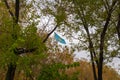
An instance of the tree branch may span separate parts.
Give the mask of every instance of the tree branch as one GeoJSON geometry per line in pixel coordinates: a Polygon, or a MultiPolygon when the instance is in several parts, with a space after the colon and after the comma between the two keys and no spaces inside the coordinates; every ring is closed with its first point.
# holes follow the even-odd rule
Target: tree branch
{"type": "Polygon", "coordinates": [[[110,22],[111,16],[114,9],[115,3],[116,5],[117,0],[114,0],[112,3],[111,7],[110,7],[108,15],[106,19],[106,23],[105,24],[102,32],[100,38],[100,47],[99,60],[98,73],[98,80],[102,80],[102,74],[103,62],[103,58],[104,60],[103,56],[104,50],[103,52],[104,46],[104,42],[106,33],[109,26],[108,26],[110,22]]]}
{"type": "Polygon", "coordinates": [[[19,7],[20,3],[19,0],[16,0],[15,7],[15,23],[18,23],[19,18],[19,14],[20,6],[19,7]]]}
{"type": "MultiPolygon", "coordinates": [[[[18,48],[14,49],[14,53],[18,55],[26,53],[30,53],[35,51],[39,48],[35,47],[37,48],[28,49],[24,48],[18,48]]],[[[43,41],[43,43],[45,43],[51,34],[56,30],[57,26],[56,24],[56,26],[46,37],[43,41]]]]}
{"type": "Polygon", "coordinates": [[[102,1],[107,12],[108,14],[109,6],[108,1],[104,0],[102,0],[102,1]]]}
{"type": "MultiPolygon", "coordinates": [[[[14,49],[14,53],[18,55],[26,53],[30,53],[35,51],[39,48],[35,47],[37,48],[28,49],[24,48],[18,48],[14,49]]],[[[55,31],[58,26],[56,25],[54,29],[49,33],[43,41],[43,43],[45,43],[51,34],[55,31]]]]}
{"type": "Polygon", "coordinates": [[[49,33],[43,41],[43,43],[45,43],[51,34],[55,31],[58,26],[59,25],[56,25],[53,30],[49,33]]]}
{"type": "MultiPolygon", "coordinates": [[[[93,74],[94,78],[94,80],[97,80],[96,69],[95,70],[95,65],[94,60],[96,63],[98,67],[98,60],[93,58],[97,58],[93,45],[92,38],[91,40],[90,34],[88,28],[88,24],[85,18],[85,17],[82,6],[79,5],[79,7],[76,7],[76,9],[80,18],[81,18],[83,25],[88,37],[89,46],[88,46],[90,53],[92,65],[93,74]]],[[[73,3],[75,4],[77,3],[73,0],[73,3]]]]}
{"type": "Polygon", "coordinates": [[[14,21],[14,15],[10,9],[10,5],[9,7],[7,0],[3,0],[10,14],[14,21]]]}
{"type": "Polygon", "coordinates": [[[120,13],[118,16],[118,22],[116,27],[119,40],[120,40],[120,13]]]}
{"type": "Polygon", "coordinates": [[[30,53],[35,51],[39,48],[26,49],[27,48],[16,48],[15,50],[14,48],[14,53],[18,55],[26,53],[30,53]]]}
{"type": "MultiPolygon", "coordinates": [[[[116,28],[119,40],[119,46],[120,44],[120,11],[118,12],[118,20],[116,28]]],[[[119,4],[117,5],[119,5],[119,9],[120,10],[120,1],[119,0],[119,4]]]]}
{"type": "Polygon", "coordinates": [[[103,30],[101,34],[100,41],[100,56],[102,59],[103,55],[103,51],[104,45],[104,41],[107,29],[108,29],[108,27],[111,17],[113,10],[114,5],[116,4],[117,0],[114,0],[112,4],[110,9],[109,10],[108,16],[107,16],[105,25],[104,26],[103,30]]]}

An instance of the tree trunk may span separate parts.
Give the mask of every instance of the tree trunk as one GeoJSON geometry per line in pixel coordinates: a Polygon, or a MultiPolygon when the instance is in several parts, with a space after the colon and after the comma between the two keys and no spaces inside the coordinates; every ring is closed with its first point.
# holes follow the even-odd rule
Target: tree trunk
{"type": "Polygon", "coordinates": [[[91,53],[91,59],[92,65],[92,69],[94,80],[97,80],[96,70],[95,65],[93,58],[93,55],[91,53]]]}
{"type": "MultiPolygon", "coordinates": [[[[8,0],[4,0],[4,2],[9,12],[13,19],[13,23],[16,23],[14,24],[13,25],[13,29],[17,23],[18,25],[19,16],[19,12],[20,8],[19,4],[20,6],[20,1],[19,0],[15,0],[15,16],[14,13],[11,11],[10,6],[7,1],[8,0]]],[[[14,77],[16,68],[16,64],[9,63],[11,64],[8,65],[8,69],[6,75],[6,79],[4,80],[14,80],[14,77]]],[[[13,35],[13,39],[17,39],[17,37],[15,33],[13,35]]]]}
{"type": "Polygon", "coordinates": [[[101,55],[98,68],[98,80],[103,80],[102,75],[103,71],[102,73],[103,67],[103,53],[101,53],[101,55]]]}
{"type": "Polygon", "coordinates": [[[14,80],[15,71],[16,69],[16,65],[11,63],[8,65],[8,69],[6,75],[6,79],[4,80],[14,80]]]}

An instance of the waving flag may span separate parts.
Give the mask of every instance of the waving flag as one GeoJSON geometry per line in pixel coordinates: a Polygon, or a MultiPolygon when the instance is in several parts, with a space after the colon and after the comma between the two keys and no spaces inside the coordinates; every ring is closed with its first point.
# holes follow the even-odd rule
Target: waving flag
{"type": "Polygon", "coordinates": [[[54,33],[54,37],[56,40],[57,41],[63,44],[66,44],[65,40],[58,35],[59,34],[54,33]]]}

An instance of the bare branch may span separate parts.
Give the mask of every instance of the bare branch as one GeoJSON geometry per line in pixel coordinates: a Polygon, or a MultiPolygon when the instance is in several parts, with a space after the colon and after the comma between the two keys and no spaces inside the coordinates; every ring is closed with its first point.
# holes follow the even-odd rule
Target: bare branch
{"type": "Polygon", "coordinates": [[[43,25],[44,29],[43,27],[42,32],[45,31],[45,30],[49,23],[51,18],[49,16],[49,18],[46,24],[44,25],[43,23],[43,25]]]}
{"type": "Polygon", "coordinates": [[[51,34],[55,31],[58,26],[59,25],[56,25],[53,30],[49,33],[43,41],[43,43],[45,43],[51,34]]]}

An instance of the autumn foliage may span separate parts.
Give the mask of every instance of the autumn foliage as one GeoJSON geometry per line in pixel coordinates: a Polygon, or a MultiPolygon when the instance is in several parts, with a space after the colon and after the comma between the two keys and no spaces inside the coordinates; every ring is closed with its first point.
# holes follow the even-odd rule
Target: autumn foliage
{"type": "MultiPolygon", "coordinates": [[[[61,51],[55,50],[59,52],[53,53],[47,53],[47,57],[43,59],[41,60],[43,61],[39,61],[37,62],[41,64],[33,65],[31,63],[30,67],[31,65],[31,72],[32,73],[28,74],[23,70],[21,70],[17,69],[16,72],[15,76],[15,80],[93,80],[93,76],[91,63],[86,61],[87,60],[80,60],[76,62],[74,62],[74,57],[72,53],[70,53],[68,48],[66,47],[64,51],[61,51]]],[[[108,66],[104,66],[103,73],[103,79],[106,80],[120,80],[120,76],[118,74],[115,70],[108,66]]],[[[1,68],[0,73],[0,80],[4,80],[5,76],[6,70],[5,68],[1,68]]]]}

